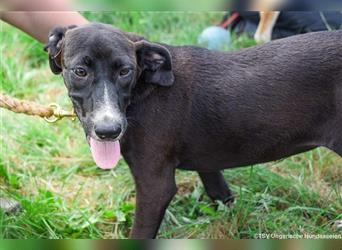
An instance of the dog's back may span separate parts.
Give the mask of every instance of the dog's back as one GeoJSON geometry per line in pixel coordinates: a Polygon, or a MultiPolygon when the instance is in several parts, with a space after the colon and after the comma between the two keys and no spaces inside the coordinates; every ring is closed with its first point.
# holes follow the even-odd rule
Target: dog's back
{"type": "MultiPolygon", "coordinates": [[[[327,146],[333,149],[337,139],[342,143],[342,134],[337,135],[338,127],[342,128],[341,106],[342,94],[342,31],[313,33],[285,39],[264,45],[229,53],[215,52],[204,49],[191,47],[169,47],[172,55],[176,82],[172,88],[157,90],[158,110],[155,114],[161,117],[168,113],[168,119],[158,120],[158,126],[173,144],[178,155],[179,167],[184,168],[208,171],[274,160],[311,149],[318,146],[327,146]]],[[[156,105],[152,95],[151,102],[147,101],[144,105],[156,105]]],[[[160,136],[157,131],[154,136],[160,136]]]]}

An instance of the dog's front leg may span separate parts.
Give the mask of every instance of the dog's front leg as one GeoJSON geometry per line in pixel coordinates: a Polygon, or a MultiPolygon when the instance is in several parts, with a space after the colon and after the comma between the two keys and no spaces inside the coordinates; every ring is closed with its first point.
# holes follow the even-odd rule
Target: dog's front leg
{"type": "Polygon", "coordinates": [[[156,162],[151,161],[150,162],[142,165],[130,166],[136,185],[136,206],[134,223],[130,237],[140,239],[155,238],[168,205],[176,193],[177,191],[175,180],[175,169],[173,166],[162,164],[156,164],[156,162]]]}

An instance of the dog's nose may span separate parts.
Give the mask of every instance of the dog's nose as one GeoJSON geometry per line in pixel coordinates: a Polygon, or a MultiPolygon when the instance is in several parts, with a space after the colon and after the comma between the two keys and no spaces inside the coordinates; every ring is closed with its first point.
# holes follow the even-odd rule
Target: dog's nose
{"type": "Polygon", "coordinates": [[[101,139],[116,139],[120,134],[122,130],[120,125],[116,125],[105,123],[96,125],[94,129],[97,136],[101,139]]]}

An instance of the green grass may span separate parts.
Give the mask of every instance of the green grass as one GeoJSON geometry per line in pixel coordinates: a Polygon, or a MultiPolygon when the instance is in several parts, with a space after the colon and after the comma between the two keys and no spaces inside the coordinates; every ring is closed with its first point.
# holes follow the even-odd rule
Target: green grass
{"type": "MultiPolygon", "coordinates": [[[[68,120],[63,120],[55,124],[48,124],[41,119],[12,113],[1,109],[1,120],[0,185],[2,196],[12,197],[20,201],[24,209],[22,213],[11,217],[0,212],[0,237],[29,239],[48,238],[126,238],[131,227],[135,203],[134,185],[126,164],[123,160],[116,169],[109,171],[100,171],[91,160],[90,152],[79,123],[68,120]]],[[[177,171],[177,182],[179,186],[179,192],[172,202],[168,209],[159,234],[159,238],[253,238],[255,233],[312,234],[340,234],[333,225],[337,220],[342,220],[341,178],[342,174],[342,160],[332,152],[322,148],[280,161],[252,167],[241,168],[225,171],[225,176],[236,196],[237,200],[233,207],[229,208],[221,204],[212,204],[206,194],[195,172],[177,171]]],[[[1,71],[0,76],[1,90],[14,96],[31,100],[44,104],[56,102],[66,107],[71,107],[61,76],[55,76],[50,72],[43,46],[18,30],[1,22],[1,71]]],[[[153,13],[149,12],[109,13],[84,13],[90,20],[110,23],[124,30],[138,33],[152,40],[176,45],[189,44],[196,44],[198,34],[207,26],[215,24],[221,20],[222,13],[153,13]]],[[[240,38],[234,37],[232,48],[236,49],[253,45],[254,41],[244,36],[240,38]]]]}

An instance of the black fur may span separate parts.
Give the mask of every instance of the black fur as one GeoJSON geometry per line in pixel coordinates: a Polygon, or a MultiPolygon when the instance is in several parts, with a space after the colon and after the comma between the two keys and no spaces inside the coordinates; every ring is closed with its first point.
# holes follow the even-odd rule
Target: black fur
{"type": "Polygon", "coordinates": [[[63,75],[70,94],[87,136],[91,135],[92,124],[85,118],[90,116],[102,92],[104,81],[110,90],[112,105],[120,107],[120,114],[128,123],[120,140],[123,155],[131,170],[136,184],[137,199],[135,221],[131,234],[132,238],[150,238],[155,237],[167,206],[177,191],[174,175],[176,168],[198,171],[210,197],[226,202],[232,200],[232,195],[220,172],[224,169],[272,161],[322,146],[328,147],[342,157],[342,31],[312,33],[281,40],[235,52],[217,52],[191,46],[183,46],[177,47],[151,43],[101,24],[91,24],[68,32],[65,38],[63,57],[65,64],[63,75]],[[68,68],[73,66],[78,59],[86,55],[92,57],[91,77],[85,82],[81,83],[72,76],[68,68]],[[125,86],[113,76],[117,69],[113,65],[116,55],[124,55],[135,72],[125,86]]]}

